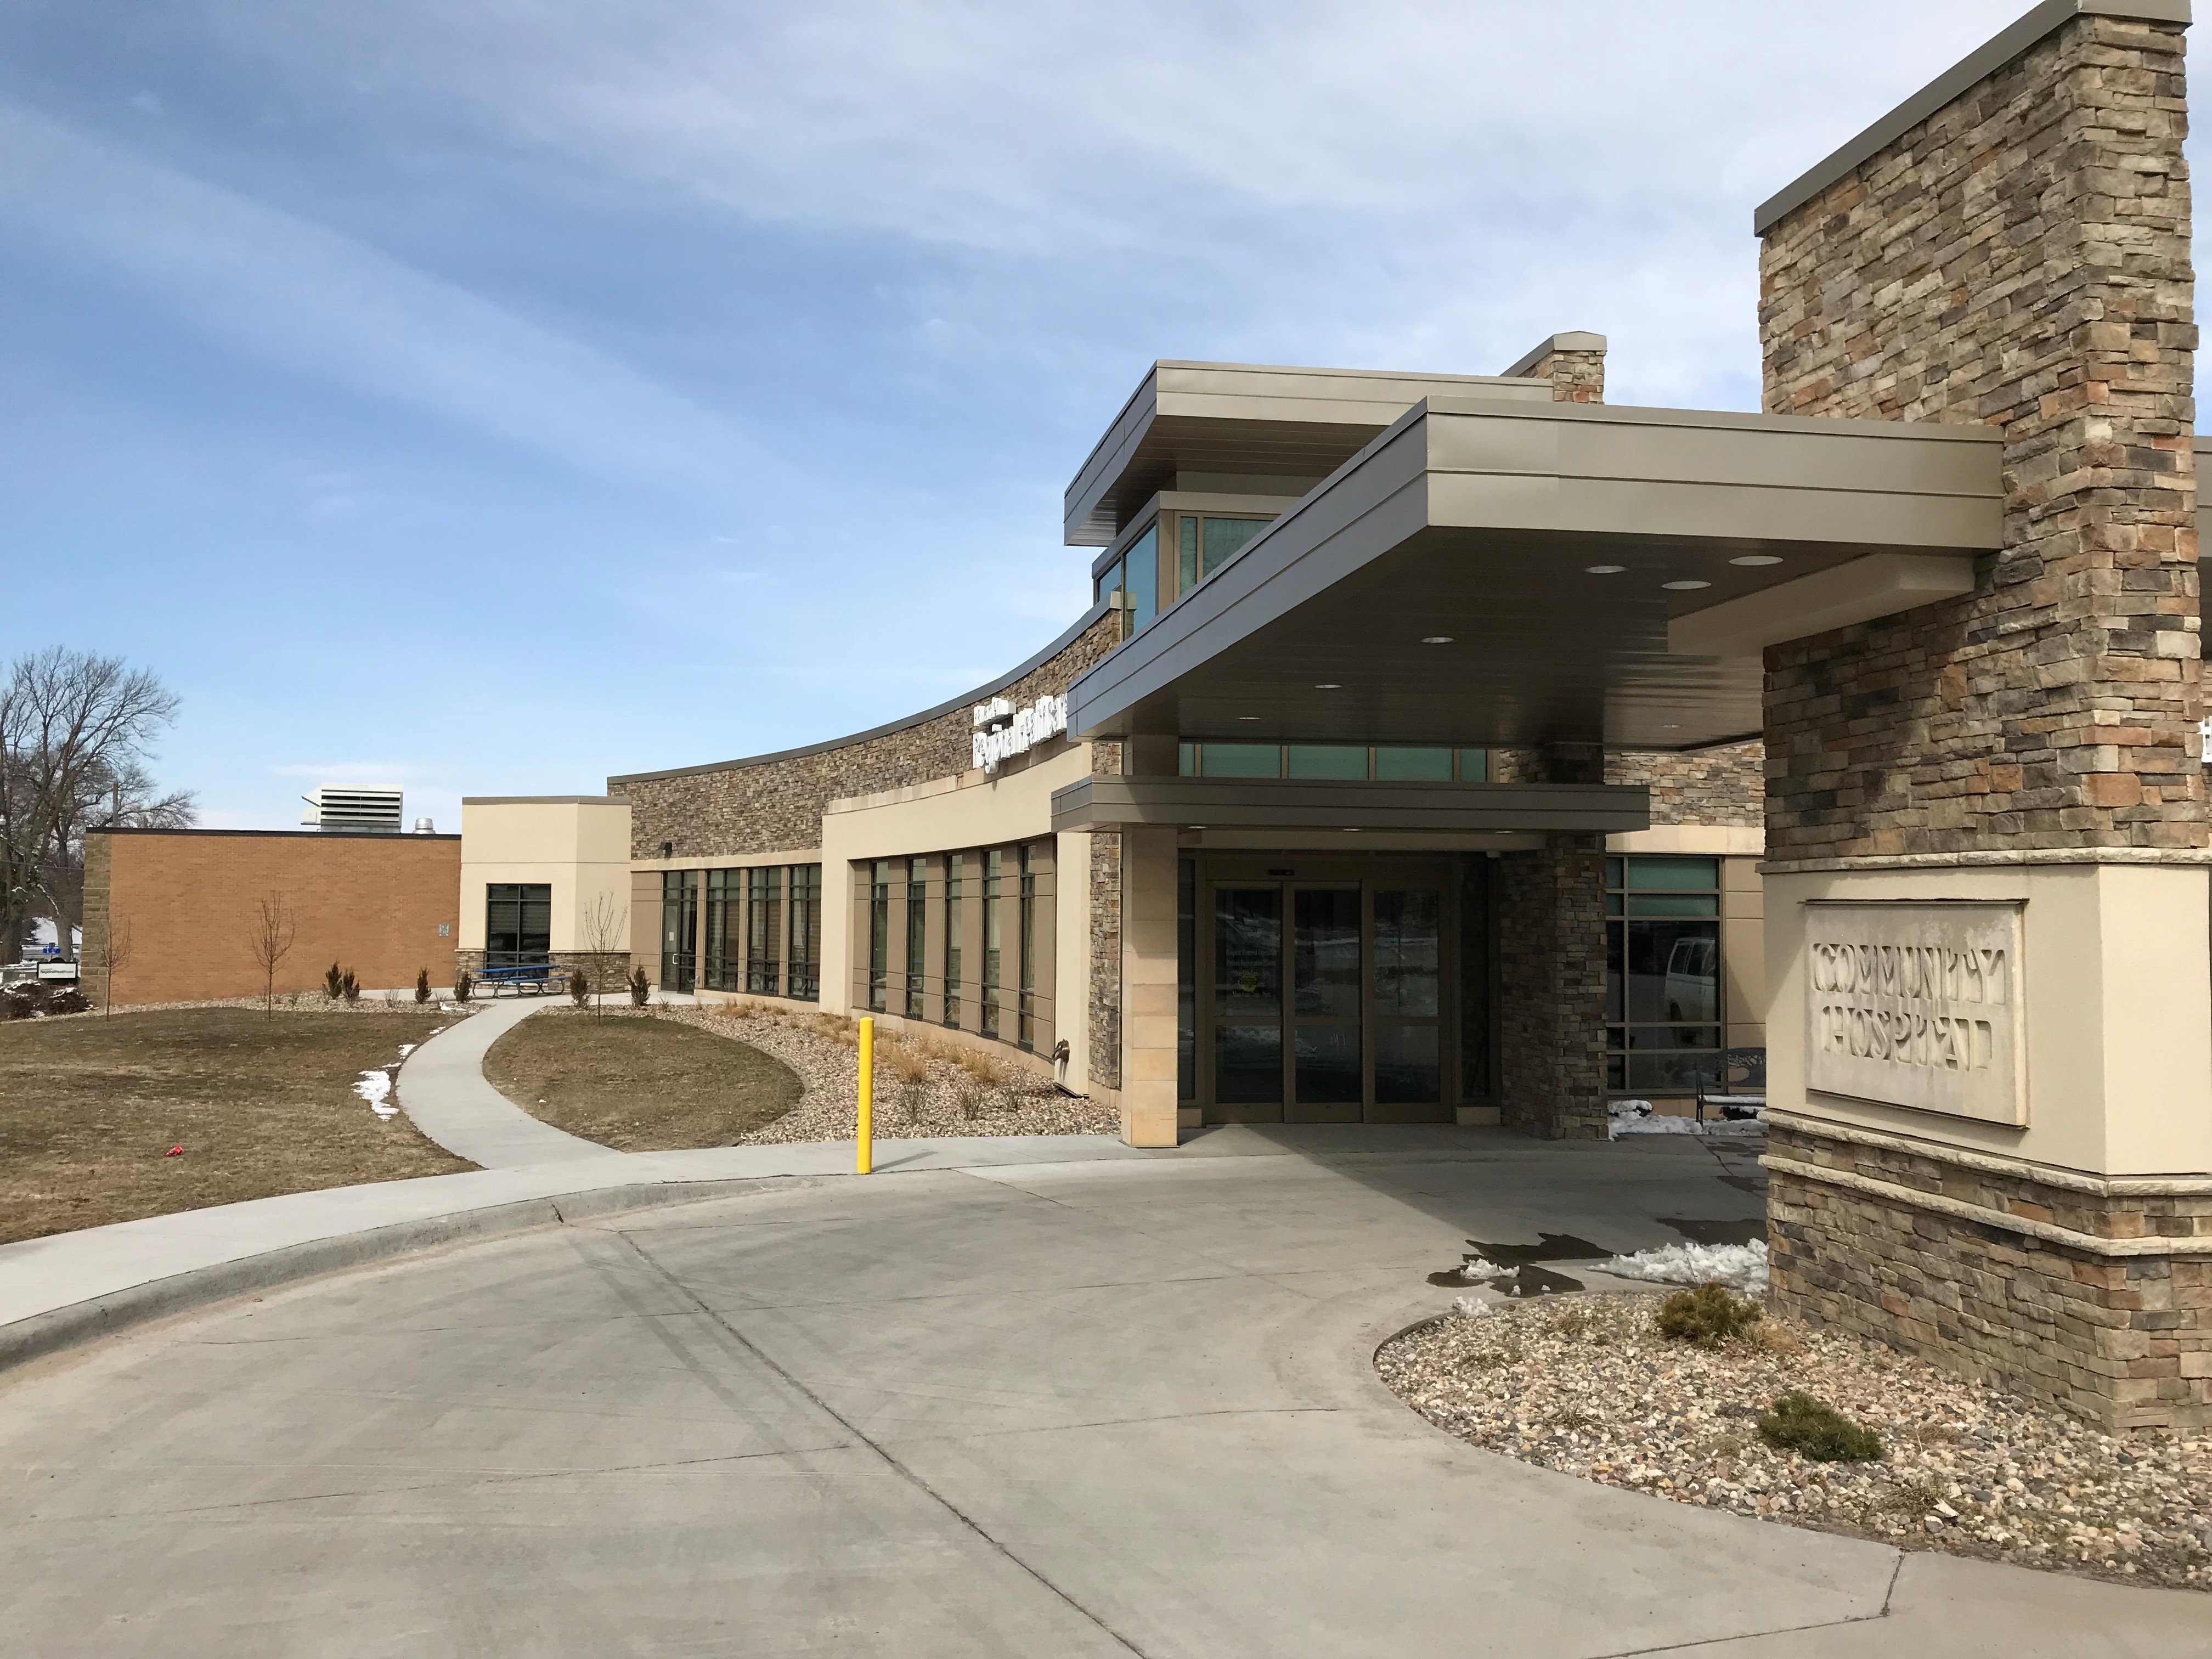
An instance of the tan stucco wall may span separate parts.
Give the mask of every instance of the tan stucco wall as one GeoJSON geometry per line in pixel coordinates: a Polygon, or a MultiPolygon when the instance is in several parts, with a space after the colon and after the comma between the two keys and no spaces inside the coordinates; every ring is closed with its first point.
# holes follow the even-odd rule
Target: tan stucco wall
{"type": "MultiPolygon", "coordinates": [[[[544,799],[464,799],[460,865],[460,949],[480,951],[485,946],[485,887],[491,883],[544,883],[551,886],[551,950],[576,952],[591,947],[582,934],[592,903],[604,897],[620,908],[625,919],[611,950],[629,949],[632,936],[626,920],[630,912],[629,806],[625,801],[550,798],[544,799]]],[[[657,912],[647,922],[648,929],[657,927],[657,912]]]]}
{"type": "Polygon", "coordinates": [[[1772,994],[1767,1032],[1771,1103],[1829,1121],[1907,1135],[2057,1169],[2118,1176],[2212,1171],[2212,872],[2200,866],[2072,863],[1770,875],[1766,878],[1766,954],[1772,994]],[[1806,1091],[1805,902],[1818,899],[1911,901],[2007,900],[2023,901],[2021,977],[2028,1117],[2023,1128],[1806,1091]]]}

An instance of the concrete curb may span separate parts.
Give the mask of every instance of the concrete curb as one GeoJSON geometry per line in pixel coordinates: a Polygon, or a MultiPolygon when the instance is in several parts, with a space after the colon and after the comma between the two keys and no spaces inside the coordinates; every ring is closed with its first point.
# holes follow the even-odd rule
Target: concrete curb
{"type": "Polygon", "coordinates": [[[173,1274],[15,1321],[0,1328],[0,1372],[164,1318],[207,1307],[237,1297],[453,1244],[486,1241],[547,1227],[736,1195],[738,1191],[817,1185],[824,1177],[797,1175],[736,1177],[726,1181],[681,1182],[635,1182],[425,1217],[293,1244],[173,1274]]]}

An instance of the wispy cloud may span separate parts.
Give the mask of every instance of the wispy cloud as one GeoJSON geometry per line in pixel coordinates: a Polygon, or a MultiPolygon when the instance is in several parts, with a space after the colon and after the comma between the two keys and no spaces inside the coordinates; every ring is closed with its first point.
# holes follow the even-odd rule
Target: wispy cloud
{"type": "Polygon", "coordinates": [[[124,283],[190,323],[245,346],[283,368],[399,404],[474,434],[548,454],[584,470],[644,480],[719,484],[757,457],[750,442],[724,419],[608,356],[345,234],[73,131],[26,108],[0,105],[0,222],[52,248],[101,278],[124,283]]]}

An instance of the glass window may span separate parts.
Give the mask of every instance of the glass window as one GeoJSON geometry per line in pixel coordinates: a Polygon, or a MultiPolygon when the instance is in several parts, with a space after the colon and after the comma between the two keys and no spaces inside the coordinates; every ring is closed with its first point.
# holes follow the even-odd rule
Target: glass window
{"type": "Polygon", "coordinates": [[[1453,777],[1453,752],[1448,748],[1385,746],[1376,749],[1375,776],[1382,781],[1450,781],[1453,777]]]}
{"type": "Polygon", "coordinates": [[[1218,518],[1208,516],[1203,521],[1200,579],[1212,574],[1269,526],[1271,519],[1218,518]]]}
{"type": "Polygon", "coordinates": [[[542,964],[550,957],[550,884],[487,884],[486,967],[500,967],[542,964]]]}
{"type": "Polygon", "coordinates": [[[963,872],[965,855],[958,853],[947,854],[945,878],[944,966],[945,997],[943,1024],[957,1029],[960,1024],[960,1000],[963,992],[963,951],[964,915],[963,872]]]}
{"type": "Polygon", "coordinates": [[[1019,973],[1018,994],[1018,1043],[1021,1048],[1035,1048],[1036,897],[1035,847],[1026,843],[1019,850],[1018,939],[1019,973]]]}
{"type": "Polygon", "coordinates": [[[1458,780],[1464,782],[1484,782],[1489,780],[1488,752],[1486,748],[1461,748],[1457,751],[1458,780]]]}
{"type": "Polygon", "coordinates": [[[748,870],[748,896],[745,990],[755,994],[776,995],[781,989],[781,868],[777,866],[760,866],[748,870]]]}
{"type": "Polygon", "coordinates": [[[701,975],[702,983],[710,989],[732,992],[743,990],[743,902],[744,871],[738,869],[710,870],[706,876],[704,959],[701,975]]]}
{"type": "Polygon", "coordinates": [[[911,1018],[921,1019],[924,1013],[926,972],[926,941],[927,859],[915,857],[908,861],[906,911],[905,1014],[911,1018]]]}
{"type": "Polygon", "coordinates": [[[815,864],[789,867],[791,963],[789,994],[795,999],[817,1000],[819,994],[822,866],[815,864]]]}
{"type": "Polygon", "coordinates": [[[1181,742],[1178,745],[1178,775],[1184,776],[1198,775],[1198,744],[1189,742],[1181,742]]]}
{"type": "Polygon", "coordinates": [[[890,866],[888,860],[878,860],[871,864],[869,881],[869,951],[867,987],[867,1006],[875,1012],[887,1012],[890,944],[890,866]]]}
{"type": "Polygon", "coordinates": [[[1179,520],[1178,579],[1178,592],[1188,592],[1198,584],[1200,571],[1200,524],[1197,516],[1184,514],[1179,520]]]}
{"type": "Polygon", "coordinates": [[[1285,746],[1285,775],[1295,779],[1338,780],[1366,780],[1369,775],[1369,750],[1363,745],[1291,744],[1285,746]]]}
{"type": "Polygon", "coordinates": [[[1178,943],[1177,1031],[1178,1101],[1188,1103],[1196,1100],[1195,1017],[1196,938],[1195,915],[1195,860],[1178,859],[1177,939],[1178,943]]]}
{"type": "Polygon", "coordinates": [[[1607,860],[1607,1037],[1609,1085],[1616,1091],[1689,1093],[1699,1077],[1718,1072],[1723,1030],[1719,928],[1719,860],[1711,857],[1610,857],[1607,860]]]}
{"type": "Polygon", "coordinates": [[[980,1029],[984,1036],[996,1037],[999,1034],[998,1000],[1001,984],[1002,936],[1001,898],[1003,857],[1000,848],[986,852],[983,893],[984,961],[980,1029]]]}
{"type": "Polygon", "coordinates": [[[1123,561],[1116,560],[1099,573],[1094,582],[1094,602],[1108,600],[1122,587],[1124,568],[1123,561]]]}
{"type": "Polygon", "coordinates": [[[1156,523],[1127,548],[1123,557],[1130,608],[1128,626],[1132,633],[1148,624],[1158,610],[1158,530],[1156,523]]]}
{"type": "Polygon", "coordinates": [[[1207,742],[1199,745],[1198,763],[1200,775],[1208,777],[1246,778],[1273,778],[1281,776],[1280,746],[1271,744],[1266,744],[1207,742]]]}

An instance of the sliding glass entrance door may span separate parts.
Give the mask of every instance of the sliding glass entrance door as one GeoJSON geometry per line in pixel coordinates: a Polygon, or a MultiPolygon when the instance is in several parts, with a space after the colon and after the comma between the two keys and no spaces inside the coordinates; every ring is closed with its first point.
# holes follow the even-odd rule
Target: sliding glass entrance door
{"type": "Polygon", "coordinates": [[[1246,875],[1231,864],[1198,874],[1194,981],[1198,1052],[1191,1079],[1203,1116],[1209,1121],[1449,1121],[1462,1091],[1456,1026],[1465,1012],[1456,973],[1455,870],[1449,864],[1333,859],[1246,875]]]}
{"type": "Polygon", "coordinates": [[[1291,939],[1291,1063],[1288,1093],[1282,1095],[1286,1121],[1358,1121],[1364,1097],[1362,893],[1358,884],[1325,887],[1293,887],[1291,893],[1293,923],[1291,939]]]}

